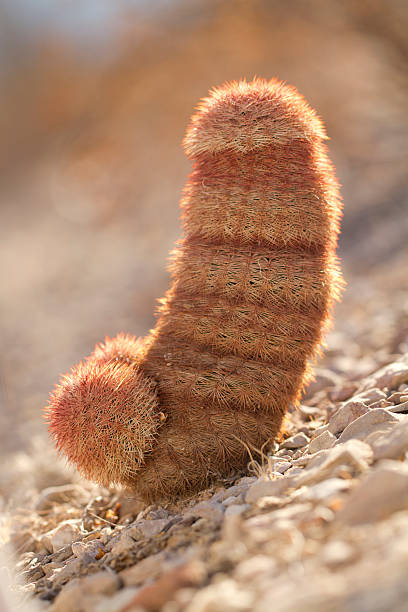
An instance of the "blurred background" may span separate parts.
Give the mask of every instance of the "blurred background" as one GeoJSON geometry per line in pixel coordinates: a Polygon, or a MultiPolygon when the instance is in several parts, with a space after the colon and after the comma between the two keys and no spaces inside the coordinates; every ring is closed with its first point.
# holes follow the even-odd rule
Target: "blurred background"
{"type": "Polygon", "coordinates": [[[408,3],[404,0],[119,0],[0,0],[0,264],[2,283],[0,295],[0,459],[7,468],[0,474],[0,495],[7,501],[17,491],[66,482],[72,475],[57,460],[43,422],[42,409],[57,378],[93,349],[94,343],[123,330],[143,336],[154,323],[155,300],[167,289],[166,257],[180,233],[178,202],[190,168],[180,145],[192,109],[209,88],[231,79],[275,76],[296,86],[323,118],[330,138],[329,147],[342,187],[345,209],[340,249],[348,288],[336,313],[336,323],[320,366],[328,368],[334,377],[352,379],[369,372],[408,349],[408,171],[408,3]]]}

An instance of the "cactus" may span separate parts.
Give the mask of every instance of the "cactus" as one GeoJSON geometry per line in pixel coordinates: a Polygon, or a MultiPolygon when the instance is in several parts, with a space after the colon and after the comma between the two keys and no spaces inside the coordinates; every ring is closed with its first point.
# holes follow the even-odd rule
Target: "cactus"
{"type": "Polygon", "coordinates": [[[312,373],[310,364],[318,353],[331,318],[333,302],[339,297],[342,281],[335,253],[341,208],[338,185],[323,142],[326,137],[322,122],[295,89],[275,80],[256,79],[251,82],[242,81],[224,85],[202,100],[188,127],[183,145],[194,164],[181,201],[184,236],[171,256],[172,286],[160,303],[158,321],[146,339],[139,340],[122,334],[96,347],[93,354],[64,378],[51,396],[47,411],[50,430],[59,449],[88,477],[105,484],[118,482],[131,487],[147,500],[172,497],[198,489],[248,464],[248,448],[259,448],[278,434],[289,404],[296,404],[312,373]]]}

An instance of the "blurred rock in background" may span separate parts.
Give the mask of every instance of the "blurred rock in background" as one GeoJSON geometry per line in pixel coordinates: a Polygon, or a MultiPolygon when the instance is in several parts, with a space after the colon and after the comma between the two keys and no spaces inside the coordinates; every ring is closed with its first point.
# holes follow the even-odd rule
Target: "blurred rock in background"
{"type": "Polygon", "coordinates": [[[17,485],[26,489],[62,482],[69,477],[56,462],[40,413],[58,376],[93,349],[95,342],[124,330],[143,336],[154,323],[155,300],[167,289],[166,257],[179,233],[178,201],[190,167],[180,145],[192,109],[209,88],[240,77],[278,77],[296,86],[323,118],[331,139],[328,144],[342,187],[345,209],[340,249],[348,285],[323,365],[347,376],[373,369],[389,355],[408,350],[407,280],[408,276],[408,119],[408,5],[405,0],[293,0],[289,4],[273,0],[234,1],[218,0],[87,2],[3,1],[0,11],[0,170],[0,266],[3,285],[0,295],[0,456],[11,468],[0,476],[0,495],[9,495],[17,485]]]}

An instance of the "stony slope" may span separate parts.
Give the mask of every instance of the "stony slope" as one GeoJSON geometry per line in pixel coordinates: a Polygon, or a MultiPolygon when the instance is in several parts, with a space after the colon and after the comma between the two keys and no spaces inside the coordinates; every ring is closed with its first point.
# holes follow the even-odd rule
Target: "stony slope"
{"type": "Polygon", "coordinates": [[[357,381],[344,380],[336,386],[322,375],[314,392],[288,419],[286,439],[266,456],[255,453],[249,476],[239,476],[177,505],[143,507],[136,501],[106,490],[93,492],[77,485],[49,488],[40,493],[31,512],[13,514],[11,539],[20,551],[18,570],[25,585],[18,588],[29,600],[33,595],[43,609],[61,612],[109,612],[131,610],[199,611],[295,610],[302,606],[302,610],[404,610],[408,593],[406,574],[408,561],[408,354],[357,381]]]}

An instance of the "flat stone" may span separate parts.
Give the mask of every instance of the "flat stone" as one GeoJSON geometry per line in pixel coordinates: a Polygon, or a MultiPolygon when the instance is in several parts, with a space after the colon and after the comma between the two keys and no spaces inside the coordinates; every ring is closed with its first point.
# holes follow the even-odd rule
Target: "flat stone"
{"type": "Polygon", "coordinates": [[[252,506],[249,504],[233,504],[235,505],[228,506],[226,509],[225,513],[225,517],[228,517],[234,515],[240,515],[247,511],[252,506]]]}
{"type": "Polygon", "coordinates": [[[90,608],[91,602],[90,597],[85,594],[82,588],[80,578],[75,578],[65,585],[55,599],[53,606],[53,612],[87,612],[90,608]]]}
{"type": "Polygon", "coordinates": [[[150,579],[155,579],[160,574],[165,564],[166,554],[165,550],[158,553],[151,555],[140,561],[135,565],[126,569],[119,573],[119,576],[125,586],[130,586],[139,585],[150,579]]]}
{"type": "Polygon", "coordinates": [[[82,558],[86,555],[88,555],[93,558],[102,552],[104,553],[105,549],[103,544],[101,540],[97,539],[87,542],[80,541],[72,543],[72,551],[75,557],[82,558]]]}
{"type": "Polygon", "coordinates": [[[54,553],[60,549],[70,544],[80,537],[80,533],[79,520],[67,520],[60,523],[57,527],[43,535],[40,542],[51,552],[54,553]]]}
{"type": "Polygon", "coordinates": [[[309,441],[309,438],[303,433],[299,433],[293,436],[292,436],[284,441],[280,446],[280,448],[291,449],[296,449],[304,447],[309,441]]]}
{"type": "Polygon", "coordinates": [[[337,516],[339,521],[351,524],[357,524],[368,523],[383,520],[393,513],[407,508],[408,502],[408,465],[396,461],[384,460],[376,468],[365,475],[359,485],[349,495],[344,506],[337,516]]]}
{"type": "MultiPolygon", "coordinates": [[[[193,594],[192,600],[186,608],[184,608],[185,612],[244,612],[255,609],[254,606],[256,594],[241,584],[231,578],[221,578],[218,582],[213,583],[193,594]]],[[[265,610],[273,609],[268,607],[265,610]]]]}
{"type": "Polygon", "coordinates": [[[189,507],[185,513],[185,516],[191,516],[209,519],[215,522],[219,522],[222,521],[224,513],[224,508],[222,504],[211,500],[201,502],[190,508],[189,507]]]}
{"type": "Polygon", "coordinates": [[[293,485],[294,479],[284,476],[273,480],[266,480],[260,479],[250,486],[246,495],[245,500],[248,503],[256,503],[260,498],[273,496],[275,497],[283,494],[287,489],[293,485]]]}
{"type": "Polygon", "coordinates": [[[139,610],[154,611],[163,609],[166,603],[172,600],[176,592],[180,589],[192,586],[197,586],[205,580],[206,573],[205,566],[197,560],[192,560],[185,563],[179,564],[163,573],[157,580],[140,588],[137,592],[134,598],[128,604],[127,610],[139,610]]]}
{"type": "Polygon", "coordinates": [[[351,423],[361,416],[367,413],[369,410],[368,406],[362,401],[349,400],[342,406],[339,409],[331,418],[329,424],[328,431],[333,434],[337,434],[341,432],[351,423]]]}
{"type": "Polygon", "coordinates": [[[369,411],[355,420],[346,427],[338,440],[336,444],[341,444],[349,440],[354,439],[363,440],[375,431],[388,429],[398,422],[401,418],[396,415],[391,413],[387,410],[380,408],[369,410],[369,411]]]}
{"type": "Polygon", "coordinates": [[[311,455],[321,450],[329,448],[333,446],[336,441],[336,437],[331,432],[327,430],[315,438],[310,442],[308,451],[311,455]]]}
{"type": "Polygon", "coordinates": [[[111,595],[121,586],[121,582],[117,574],[112,571],[100,571],[80,579],[80,584],[83,592],[93,595],[100,594],[111,595]]]}
{"type": "Polygon", "coordinates": [[[408,453],[408,420],[404,420],[396,425],[386,432],[381,432],[372,443],[369,439],[365,440],[372,445],[374,460],[387,459],[402,459],[407,451],[408,453]]]}
{"type": "Polygon", "coordinates": [[[408,401],[408,396],[406,392],[407,391],[395,391],[387,398],[393,405],[401,403],[408,401]]]}
{"type": "Polygon", "coordinates": [[[315,429],[312,434],[312,439],[314,439],[326,431],[328,431],[329,427],[328,424],[325,424],[315,429]]]}
{"type": "Polygon", "coordinates": [[[402,384],[408,382],[408,355],[404,355],[404,357],[400,360],[389,364],[380,369],[376,372],[365,379],[360,387],[362,391],[373,387],[377,387],[381,389],[387,388],[390,390],[397,389],[402,384]]]}
{"type": "Polygon", "coordinates": [[[336,445],[329,449],[320,451],[314,455],[300,475],[294,478],[296,487],[313,484],[334,476],[335,469],[343,465],[350,466],[354,471],[361,472],[365,471],[372,460],[373,452],[370,446],[364,442],[352,439],[340,445],[336,445]]]}
{"type": "Polygon", "coordinates": [[[352,561],[355,557],[355,551],[353,547],[349,544],[343,541],[339,540],[333,540],[325,545],[322,551],[321,555],[321,559],[325,565],[330,567],[334,567],[348,563],[352,561]]]}
{"type": "MultiPolygon", "coordinates": [[[[133,587],[126,587],[116,592],[113,596],[100,599],[92,608],[92,612],[123,612],[127,610],[134,612],[141,612],[139,608],[129,607],[140,589],[133,587]]],[[[86,612],[90,612],[88,609],[86,612]]]]}
{"type": "Polygon", "coordinates": [[[222,502],[229,497],[233,496],[236,497],[247,492],[249,486],[257,479],[253,477],[248,477],[242,479],[236,484],[231,487],[222,489],[218,491],[212,496],[211,500],[215,501],[222,502]]]}
{"type": "Polygon", "coordinates": [[[78,558],[73,557],[73,558],[69,560],[60,568],[56,568],[50,578],[53,585],[53,587],[58,586],[67,582],[77,576],[80,570],[81,566],[81,560],[78,558]]]}
{"type": "Polygon", "coordinates": [[[234,575],[238,582],[245,581],[249,581],[250,582],[257,579],[261,575],[265,573],[272,574],[277,567],[276,561],[269,556],[259,554],[261,555],[256,555],[242,561],[236,568],[234,572],[234,575]]]}
{"type": "Polygon", "coordinates": [[[152,538],[156,536],[166,527],[169,522],[169,519],[165,518],[164,519],[148,520],[143,519],[138,521],[130,526],[127,533],[131,536],[133,540],[138,541],[143,539],[147,539],[152,538]]]}
{"type": "Polygon", "coordinates": [[[339,478],[329,478],[313,485],[305,487],[301,492],[300,490],[298,499],[302,501],[323,501],[329,499],[334,496],[336,496],[340,493],[351,488],[351,481],[339,478]]]}
{"type": "Polygon", "coordinates": [[[377,387],[373,387],[359,393],[352,398],[355,401],[363,401],[365,404],[370,405],[375,402],[386,399],[386,393],[377,387]]]}
{"type": "Polygon", "coordinates": [[[397,405],[393,405],[392,408],[389,408],[389,411],[395,413],[404,413],[408,412],[408,401],[406,401],[397,405]]]}
{"type": "Polygon", "coordinates": [[[274,461],[273,466],[273,471],[281,474],[285,473],[288,469],[292,467],[292,463],[289,461],[278,461],[275,463],[274,461]]]}
{"type": "Polygon", "coordinates": [[[132,550],[136,547],[136,543],[134,539],[127,533],[123,533],[119,539],[115,542],[110,551],[113,556],[117,556],[121,554],[125,554],[132,550]]]}
{"type": "Polygon", "coordinates": [[[394,405],[390,402],[386,400],[382,399],[374,402],[369,405],[370,409],[379,408],[389,408],[394,405]]]}

